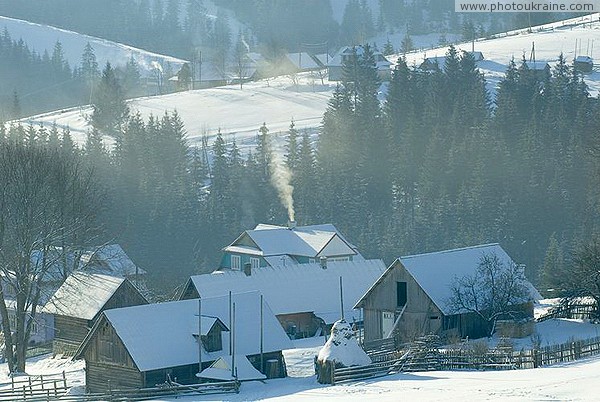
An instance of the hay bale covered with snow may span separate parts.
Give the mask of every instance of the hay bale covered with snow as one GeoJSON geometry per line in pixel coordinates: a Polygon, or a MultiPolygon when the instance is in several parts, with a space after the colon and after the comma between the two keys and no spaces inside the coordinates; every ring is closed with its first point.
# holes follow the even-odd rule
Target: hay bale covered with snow
{"type": "MultiPolygon", "coordinates": [[[[331,330],[331,335],[326,343],[320,351],[316,361],[319,373],[324,371],[328,371],[332,368],[367,365],[372,363],[371,359],[359,345],[357,340],[351,327],[345,320],[339,320],[334,323],[331,330]]],[[[319,381],[323,377],[329,377],[326,375],[319,375],[319,381]]]]}

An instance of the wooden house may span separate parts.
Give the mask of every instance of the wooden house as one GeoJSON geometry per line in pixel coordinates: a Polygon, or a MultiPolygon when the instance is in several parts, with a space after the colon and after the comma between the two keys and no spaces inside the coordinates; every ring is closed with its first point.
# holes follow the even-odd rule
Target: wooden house
{"type": "MultiPolygon", "coordinates": [[[[515,264],[506,252],[496,243],[398,258],[372,286],[358,302],[355,307],[363,309],[364,323],[364,340],[368,341],[394,337],[400,342],[410,341],[419,336],[431,333],[444,335],[452,332],[463,337],[477,338],[487,335],[487,326],[476,313],[470,312],[457,313],[450,304],[452,294],[451,287],[455,279],[474,274],[483,255],[496,254],[504,264],[515,264]]],[[[529,301],[524,301],[522,305],[515,306],[527,316],[533,317],[533,304],[529,301]]],[[[542,298],[532,284],[527,282],[531,300],[542,298]]]]}
{"type": "Polygon", "coordinates": [[[533,61],[525,61],[524,64],[526,66],[528,73],[532,75],[539,81],[545,81],[550,77],[551,73],[551,69],[549,64],[545,61],[533,61]]]}
{"type": "Polygon", "coordinates": [[[219,266],[219,270],[241,270],[249,263],[252,269],[271,266],[303,264],[319,262],[321,258],[325,258],[329,261],[351,261],[364,259],[353,245],[346,240],[333,225],[328,224],[297,227],[295,226],[288,227],[260,224],[253,230],[248,230],[243,233],[229,245],[223,249],[223,255],[219,266]]]}
{"type": "MultiPolygon", "coordinates": [[[[364,48],[361,46],[346,46],[339,50],[337,54],[329,61],[328,68],[328,76],[330,81],[341,81],[343,78],[343,68],[344,64],[349,62],[354,57],[361,57],[364,52],[364,48]]],[[[391,67],[392,63],[380,52],[372,48],[376,67],[379,78],[383,81],[389,81],[391,77],[391,67]]]]}
{"type": "Polygon", "coordinates": [[[258,291],[263,294],[283,328],[291,338],[312,336],[318,333],[323,334],[325,329],[341,317],[340,292],[340,277],[343,285],[343,295],[344,317],[349,322],[360,321],[359,310],[353,310],[353,306],[372,284],[386,269],[383,261],[358,259],[351,261],[330,261],[324,259],[317,263],[298,264],[289,262],[276,265],[253,269],[249,267],[244,272],[237,270],[222,270],[208,274],[191,276],[184,288],[180,299],[191,299],[199,297],[211,297],[227,295],[230,291],[235,292],[258,291]]]}
{"type": "Polygon", "coordinates": [[[291,342],[283,331],[268,305],[256,291],[217,298],[203,298],[200,304],[197,299],[129,307],[104,311],[76,353],[74,358],[85,358],[86,387],[88,392],[105,392],[110,388],[115,389],[153,387],[164,382],[169,378],[183,384],[199,382],[196,374],[200,371],[200,356],[203,370],[220,358],[235,354],[237,363],[233,362],[234,372],[236,367],[247,367],[248,363],[261,372],[269,370],[273,377],[284,377],[286,373],[282,350],[292,348],[291,342]],[[199,323],[199,309],[202,317],[199,323]],[[201,332],[199,346],[199,328],[201,332]]]}
{"type": "Polygon", "coordinates": [[[573,63],[574,68],[579,72],[584,73],[591,73],[593,70],[594,65],[592,57],[588,56],[581,55],[576,57],[573,63]]]}
{"type": "MultiPolygon", "coordinates": [[[[443,70],[446,62],[446,56],[435,56],[431,57],[426,57],[423,61],[419,66],[420,70],[429,71],[443,70]]],[[[478,63],[484,60],[484,56],[482,52],[478,51],[465,51],[463,50],[461,54],[467,54],[473,57],[474,63],[478,63]]]]}
{"type": "Polygon", "coordinates": [[[106,309],[144,304],[148,303],[146,299],[128,279],[99,274],[78,272],[70,275],[67,279],[42,309],[42,313],[54,315],[54,330],[53,353],[71,354],[77,349],[101,313],[106,309]]]}

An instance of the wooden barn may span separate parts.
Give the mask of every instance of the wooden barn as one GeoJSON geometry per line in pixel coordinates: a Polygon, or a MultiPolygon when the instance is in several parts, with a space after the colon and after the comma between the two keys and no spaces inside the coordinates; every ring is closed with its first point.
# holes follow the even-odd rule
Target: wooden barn
{"type": "Polygon", "coordinates": [[[271,377],[285,377],[286,373],[282,350],[292,348],[291,343],[267,304],[256,291],[223,297],[202,299],[200,304],[198,299],[137,306],[104,311],[76,353],[74,358],[85,358],[86,387],[88,392],[105,392],[110,388],[115,389],[153,387],[164,382],[169,378],[183,384],[196,383],[201,359],[203,369],[210,367],[212,363],[221,358],[226,360],[233,352],[235,356],[234,369],[239,365],[240,370],[251,365],[261,373],[269,373],[271,377]],[[202,347],[199,351],[199,328],[202,347]],[[198,320],[200,307],[202,320],[198,320]]]}
{"type": "Polygon", "coordinates": [[[282,326],[291,338],[302,338],[324,333],[327,328],[340,318],[341,312],[339,289],[340,277],[343,283],[344,316],[348,322],[360,321],[359,310],[353,310],[354,305],[386,268],[382,260],[372,260],[358,259],[351,261],[330,261],[324,259],[319,263],[294,264],[289,263],[253,269],[249,266],[245,271],[229,270],[216,271],[210,274],[192,276],[188,281],[181,295],[180,299],[190,299],[200,297],[225,296],[230,292],[260,291],[270,305],[282,326]]]}
{"type": "MultiPolygon", "coordinates": [[[[487,335],[487,326],[475,312],[456,313],[449,303],[452,294],[451,287],[454,279],[474,274],[483,255],[496,254],[504,264],[514,264],[512,260],[499,244],[489,244],[464,248],[398,258],[383,274],[357,303],[355,308],[362,308],[364,320],[364,340],[369,341],[395,337],[399,343],[410,341],[419,336],[431,333],[442,335],[453,333],[462,337],[478,338],[487,335]]],[[[533,304],[528,301],[517,307],[527,316],[533,317],[533,304]]],[[[531,300],[541,299],[540,295],[531,284],[527,282],[531,300]]]]}
{"type": "Polygon", "coordinates": [[[101,274],[95,274],[78,272],[69,276],[63,284],[46,304],[42,310],[43,313],[54,315],[54,325],[55,331],[54,335],[53,348],[54,353],[71,354],[76,351],[80,344],[88,334],[97,319],[104,310],[114,308],[138,305],[148,303],[146,299],[128,279],[101,274]]]}

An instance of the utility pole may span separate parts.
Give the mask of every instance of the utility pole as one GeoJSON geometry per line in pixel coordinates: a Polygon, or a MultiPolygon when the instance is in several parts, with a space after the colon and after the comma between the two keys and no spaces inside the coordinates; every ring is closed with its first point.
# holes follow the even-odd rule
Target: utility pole
{"type": "Polygon", "coordinates": [[[202,338],[201,340],[202,332],[201,314],[202,308],[201,297],[199,297],[198,302],[198,349],[199,365],[199,369],[198,373],[200,374],[202,371],[202,338]]]}
{"type": "Polygon", "coordinates": [[[340,287],[340,297],[341,315],[341,320],[344,320],[344,314],[343,295],[343,280],[341,275],[339,279],[340,287]]]}

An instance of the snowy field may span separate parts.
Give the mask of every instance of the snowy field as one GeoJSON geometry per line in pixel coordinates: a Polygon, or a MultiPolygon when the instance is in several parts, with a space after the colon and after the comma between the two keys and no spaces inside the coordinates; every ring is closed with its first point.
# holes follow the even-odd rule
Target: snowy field
{"type": "MultiPolygon", "coordinates": [[[[375,401],[379,402],[405,400],[432,401],[447,400],[454,401],[487,400],[552,400],[591,401],[599,399],[600,385],[600,356],[575,362],[537,369],[506,371],[439,371],[399,374],[362,381],[333,386],[318,384],[314,375],[314,357],[325,343],[325,337],[294,340],[295,349],[284,351],[289,378],[242,383],[240,394],[228,394],[197,397],[162,398],[154,401],[174,402],[179,401],[252,401],[257,400],[280,401],[313,401],[326,400],[353,401],[375,401]]],[[[542,345],[598,336],[600,325],[578,320],[553,319],[535,325],[542,339],[542,345]]],[[[68,384],[74,386],[72,393],[81,393],[84,387],[84,363],[59,358],[44,357],[31,360],[26,367],[29,374],[51,374],[66,371],[68,384]]],[[[10,384],[5,363],[0,368],[0,390],[10,384]]],[[[517,348],[530,346],[529,337],[514,342],[517,348]]]]}
{"type": "MultiPolygon", "coordinates": [[[[271,134],[287,131],[293,118],[297,129],[318,127],[336,84],[327,81],[322,85],[319,79],[310,73],[302,73],[298,79],[298,85],[294,85],[289,77],[283,77],[244,84],[243,89],[235,85],[176,93],[160,96],[144,97],[131,100],[129,104],[133,111],[139,111],[146,119],[150,114],[161,117],[165,112],[177,111],[184,122],[190,144],[198,144],[204,132],[212,139],[220,128],[227,142],[234,138],[241,147],[254,146],[259,127],[265,122],[271,134]]],[[[44,125],[57,124],[60,128],[69,127],[75,140],[84,143],[88,127],[88,118],[92,109],[86,106],[53,112],[22,119],[23,124],[44,125]]]]}

